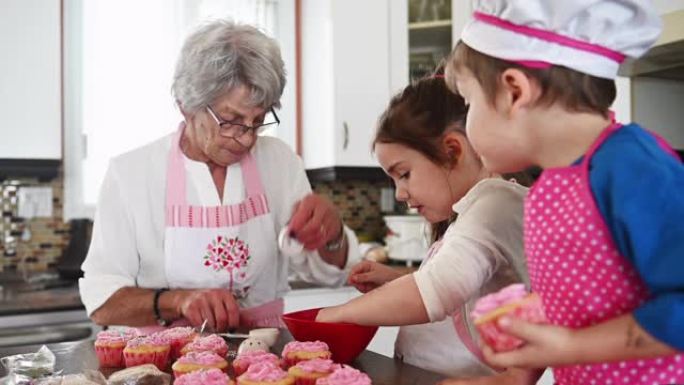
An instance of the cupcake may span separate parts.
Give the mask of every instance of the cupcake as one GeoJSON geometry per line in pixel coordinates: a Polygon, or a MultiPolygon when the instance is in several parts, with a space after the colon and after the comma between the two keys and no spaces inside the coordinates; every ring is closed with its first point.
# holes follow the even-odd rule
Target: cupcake
{"type": "Polygon", "coordinates": [[[259,362],[250,366],[248,370],[237,378],[237,385],[294,385],[294,378],[290,376],[287,372],[282,369],[277,365],[271,362],[259,362]]]}
{"type": "Polygon", "coordinates": [[[182,376],[175,378],[174,385],[234,385],[234,382],[225,373],[218,369],[209,369],[207,370],[200,370],[181,375],[182,376]]]}
{"type": "Polygon", "coordinates": [[[217,354],[222,357],[225,357],[228,352],[228,346],[223,338],[215,334],[205,336],[196,338],[194,341],[184,346],[181,350],[181,355],[184,355],[190,352],[196,352],[209,351],[217,354]]]}
{"type": "Polygon", "coordinates": [[[212,352],[204,351],[206,352],[191,352],[179,358],[172,366],[173,373],[176,378],[184,374],[195,371],[205,369],[217,369],[226,371],[228,367],[227,361],[222,357],[212,352]]]}
{"type": "Polygon", "coordinates": [[[329,376],[332,372],[340,367],[340,365],[333,363],[333,361],[329,359],[324,359],[317,358],[307,361],[302,361],[289,368],[288,372],[295,380],[295,385],[315,385],[317,379],[329,376]]]}
{"type": "Polygon", "coordinates": [[[181,352],[184,346],[193,341],[199,334],[191,327],[174,327],[155,333],[169,341],[171,348],[171,359],[175,360],[182,355],[181,352]]]}
{"type": "Polygon", "coordinates": [[[163,371],[167,367],[170,355],[170,343],[164,338],[157,335],[145,336],[137,337],[127,342],[126,346],[123,351],[125,366],[129,367],[146,364],[153,364],[163,371]]]}
{"type": "Polygon", "coordinates": [[[263,351],[249,351],[239,355],[234,359],[232,364],[235,374],[235,376],[239,376],[248,370],[248,369],[252,364],[264,362],[269,362],[273,363],[279,367],[281,362],[278,356],[272,353],[263,351]]]}
{"type": "Polygon", "coordinates": [[[481,298],[477,301],[471,315],[476,328],[484,342],[497,352],[509,351],[516,349],[522,345],[523,341],[504,332],[499,328],[498,323],[499,318],[505,315],[534,323],[546,323],[547,321],[540,298],[537,294],[527,292],[523,284],[513,284],[497,292],[481,298]]]}
{"type": "Polygon", "coordinates": [[[282,356],[285,367],[289,368],[301,361],[310,360],[315,358],[330,359],[332,356],[327,344],[321,341],[306,342],[294,341],[286,344],[282,352],[282,356]]]}
{"type": "Polygon", "coordinates": [[[354,368],[346,365],[335,370],[333,373],[326,377],[320,378],[316,381],[315,385],[371,385],[371,380],[368,375],[354,368]]]}
{"type": "Polygon", "coordinates": [[[103,331],[98,333],[94,345],[97,356],[101,367],[124,367],[124,360],[123,351],[127,342],[137,336],[137,332],[132,329],[123,329],[119,330],[111,330],[103,331]]]}

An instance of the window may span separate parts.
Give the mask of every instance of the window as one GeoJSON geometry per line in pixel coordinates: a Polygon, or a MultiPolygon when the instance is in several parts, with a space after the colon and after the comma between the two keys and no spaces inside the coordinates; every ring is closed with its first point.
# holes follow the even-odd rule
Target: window
{"type": "MultiPolygon", "coordinates": [[[[208,19],[227,18],[255,25],[280,42],[286,66],[293,73],[294,24],[288,20],[294,0],[64,0],[65,54],[65,219],[80,217],[92,217],[103,176],[112,157],[143,145],[174,131],[182,117],[176,108],[170,91],[175,62],[184,38],[195,27],[208,19]]],[[[283,98],[282,123],[278,131],[269,133],[293,144],[292,134],[295,109],[287,100],[294,100],[291,90],[287,90],[283,98]]],[[[288,89],[295,83],[288,80],[288,89]]]]}

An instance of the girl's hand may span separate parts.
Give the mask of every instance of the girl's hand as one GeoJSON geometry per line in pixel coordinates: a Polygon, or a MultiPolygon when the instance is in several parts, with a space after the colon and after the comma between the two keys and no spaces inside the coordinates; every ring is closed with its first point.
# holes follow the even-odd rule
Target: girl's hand
{"type": "Polygon", "coordinates": [[[388,266],[375,262],[367,261],[363,261],[353,266],[351,270],[348,279],[348,283],[353,286],[362,293],[368,292],[380,286],[401,276],[403,274],[388,266]]]}
{"type": "Polygon", "coordinates": [[[507,352],[496,353],[488,346],[483,346],[483,354],[486,361],[491,365],[497,367],[538,368],[543,368],[551,366],[558,366],[576,363],[578,354],[573,344],[574,330],[567,328],[550,325],[542,325],[530,323],[511,317],[502,317],[499,321],[499,327],[507,333],[521,339],[526,342],[521,348],[507,352]]]}
{"type": "Polygon", "coordinates": [[[336,307],[329,307],[327,308],[322,308],[318,313],[315,320],[317,322],[323,322],[332,323],[341,321],[337,315],[337,311],[336,307]]]}

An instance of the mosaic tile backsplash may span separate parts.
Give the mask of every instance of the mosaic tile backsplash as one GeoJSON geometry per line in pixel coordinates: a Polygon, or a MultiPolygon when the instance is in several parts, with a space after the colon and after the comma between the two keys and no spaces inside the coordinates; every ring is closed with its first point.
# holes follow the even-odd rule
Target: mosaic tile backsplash
{"type": "MultiPolygon", "coordinates": [[[[0,271],[39,272],[54,268],[69,242],[69,223],[63,222],[63,179],[61,174],[50,182],[40,182],[35,179],[8,179],[0,182],[0,208],[2,212],[0,223],[0,271]],[[23,186],[34,186],[51,187],[53,192],[53,213],[51,217],[27,219],[18,217],[18,189],[23,186]],[[30,234],[30,239],[25,239],[27,227],[30,234]]],[[[372,182],[360,180],[345,181],[323,182],[312,183],[314,191],[326,196],[338,207],[346,224],[358,234],[360,241],[375,241],[383,239],[387,231],[382,218],[386,213],[380,212],[381,189],[391,187],[389,182],[372,182]]],[[[397,205],[397,211],[402,209],[397,205]]]]}
{"type": "Polygon", "coordinates": [[[49,182],[40,182],[36,179],[16,179],[10,178],[0,182],[0,207],[2,211],[2,219],[0,223],[0,271],[38,272],[47,270],[55,266],[67,245],[69,240],[69,224],[63,221],[63,179],[60,172],[60,176],[49,182]],[[53,211],[51,217],[26,219],[18,217],[18,189],[23,186],[32,186],[51,187],[53,194],[53,211]]]}
{"type": "MultiPolygon", "coordinates": [[[[337,206],[341,213],[345,224],[355,231],[361,242],[378,241],[383,239],[387,231],[382,217],[388,213],[382,213],[380,205],[382,189],[391,187],[390,182],[373,182],[358,180],[349,181],[317,182],[311,184],[314,191],[329,198],[337,206]]],[[[401,206],[396,205],[396,210],[401,210],[401,206]]]]}

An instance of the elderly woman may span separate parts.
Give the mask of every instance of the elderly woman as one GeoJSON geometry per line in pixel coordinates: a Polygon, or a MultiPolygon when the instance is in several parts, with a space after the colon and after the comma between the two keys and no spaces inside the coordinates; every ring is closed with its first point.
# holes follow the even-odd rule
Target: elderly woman
{"type": "Polygon", "coordinates": [[[172,90],[184,120],[177,132],[113,159],[104,180],[97,208],[91,246],[83,266],[84,276],[80,281],[81,297],[91,318],[98,324],[140,326],[158,323],[164,325],[183,318],[196,327],[206,321],[213,330],[225,330],[239,325],[241,308],[261,305],[282,297],[289,290],[288,275],[292,271],[302,279],[331,286],[343,284],[348,267],[357,259],[357,242],[353,233],[344,226],[338,213],[330,202],[312,193],[300,160],[284,143],[275,138],[257,135],[278,122],[275,112],[285,85],[284,66],[277,43],[253,27],[224,21],[215,21],[200,28],[186,40],[177,63],[172,90]],[[279,250],[277,238],[283,228],[305,246],[301,253],[288,257],[279,250]]]}

